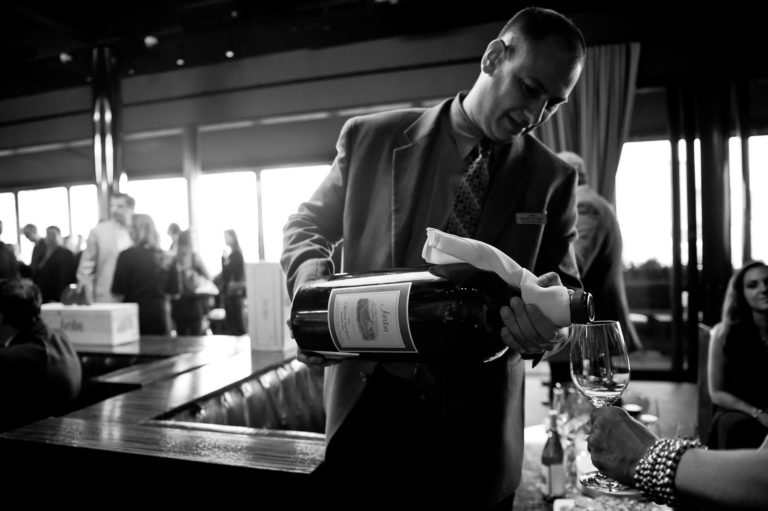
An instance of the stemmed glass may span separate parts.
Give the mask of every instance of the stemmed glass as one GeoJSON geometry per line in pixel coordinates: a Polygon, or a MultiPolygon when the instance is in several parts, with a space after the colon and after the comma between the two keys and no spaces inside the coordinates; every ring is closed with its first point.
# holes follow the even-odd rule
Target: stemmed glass
{"type": "MultiPolygon", "coordinates": [[[[595,321],[587,324],[575,324],[570,327],[570,367],[572,380],[578,390],[592,402],[595,407],[611,406],[619,399],[629,383],[630,377],[629,357],[619,323],[615,321],[595,321]]],[[[638,491],[596,471],[591,471],[581,475],[578,480],[583,487],[598,493],[617,496],[626,496],[638,491]]]]}

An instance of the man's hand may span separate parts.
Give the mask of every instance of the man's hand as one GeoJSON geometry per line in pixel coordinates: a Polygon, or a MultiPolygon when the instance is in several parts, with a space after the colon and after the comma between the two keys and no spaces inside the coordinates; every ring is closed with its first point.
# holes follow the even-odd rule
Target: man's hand
{"type": "MultiPolygon", "coordinates": [[[[560,328],[551,322],[536,305],[526,304],[518,297],[513,297],[510,301],[510,306],[501,308],[500,314],[505,325],[501,330],[501,338],[511,349],[523,354],[535,354],[552,350],[559,347],[566,339],[560,328]]],[[[539,277],[537,283],[543,287],[549,287],[562,284],[558,274],[551,271],[539,277]]]]}

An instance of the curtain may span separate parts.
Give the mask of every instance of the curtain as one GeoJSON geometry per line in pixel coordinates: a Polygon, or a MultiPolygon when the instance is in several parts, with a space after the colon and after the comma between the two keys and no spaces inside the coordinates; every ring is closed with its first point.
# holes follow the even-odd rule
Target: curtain
{"type": "Polygon", "coordinates": [[[590,47],[581,77],[573,91],[568,103],[548,122],[537,129],[537,135],[548,147],[557,152],[568,150],[580,154],[584,160],[589,183],[599,193],[615,205],[615,179],[622,147],[628,133],[634,100],[641,43],[628,43],[590,47]]]}

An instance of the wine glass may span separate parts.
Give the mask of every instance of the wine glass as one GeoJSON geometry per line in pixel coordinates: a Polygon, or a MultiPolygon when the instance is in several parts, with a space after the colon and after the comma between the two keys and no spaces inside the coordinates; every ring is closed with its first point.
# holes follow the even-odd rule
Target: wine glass
{"type": "MultiPolygon", "coordinates": [[[[597,407],[613,405],[621,396],[629,383],[630,375],[629,357],[619,323],[615,321],[596,321],[586,324],[575,324],[571,326],[569,335],[571,376],[576,388],[597,407]]],[[[581,475],[578,480],[583,487],[596,493],[614,496],[628,496],[640,492],[613,479],[597,471],[590,471],[581,475]]]]}

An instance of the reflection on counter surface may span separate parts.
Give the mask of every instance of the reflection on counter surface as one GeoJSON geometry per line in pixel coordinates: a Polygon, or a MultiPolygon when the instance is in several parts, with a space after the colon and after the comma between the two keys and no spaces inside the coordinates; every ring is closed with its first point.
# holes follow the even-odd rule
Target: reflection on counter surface
{"type": "MultiPolygon", "coordinates": [[[[161,484],[170,490],[173,502],[185,501],[190,494],[185,487],[191,481],[214,480],[257,488],[263,483],[271,492],[300,486],[321,461],[325,443],[323,433],[306,431],[322,429],[321,400],[322,374],[279,353],[251,351],[248,337],[208,336],[204,337],[144,337],[134,345],[80,352],[81,359],[88,361],[91,385],[119,388],[119,392],[58,417],[53,417],[1,434],[0,445],[4,465],[15,467],[3,486],[12,494],[26,495],[32,481],[49,480],[51,487],[64,490],[86,484],[95,491],[141,476],[141,489],[161,484]],[[314,403],[315,416],[305,415],[308,403],[314,403]],[[265,413],[246,413],[252,405],[265,413]],[[291,418],[289,410],[297,411],[291,418]]],[[[126,495],[130,501],[139,496],[126,495]]]]}

